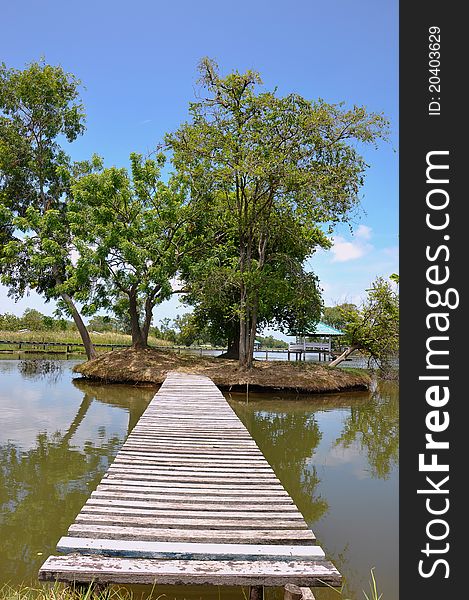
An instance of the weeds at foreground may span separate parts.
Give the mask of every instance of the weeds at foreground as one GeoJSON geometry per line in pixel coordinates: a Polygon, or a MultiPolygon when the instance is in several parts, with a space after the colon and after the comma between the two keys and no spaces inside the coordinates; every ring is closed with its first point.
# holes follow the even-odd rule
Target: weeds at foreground
{"type": "MultiPolygon", "coordinates": [[[[22,586],[17,588],[6,585],[0,586],[0,600],[134,600],[134,596],[132,592],[127,589],[110,586],[102,588],[90,586],[80,586],[74,587],[57,583],[51,586],[37,587],[22,586]]],[[[165,597],[164,593],[154,600],[159,600],[165,597]]],[[[151,591],[148,595],[148,599],[152,597],[153,587],[151,591]]]]}
{"type": "MultiPolygon", "coordinates": [[[[14,588],[8,585],[3,585],[0,589],[0,600],[135,600],[134,595],[130,589],[113,586],[109,586],[103,587],[86,585],[74,587],[57,583],[53,585],[35,588],[34,587],[22,586],[18,588],[14,588]]],[[[374,568],[370,570],[369,593],[363,590],[364,600],[382,600],[383,596],[378,591],[376,579],[374,573],[374,568]]],[[[148,599],[159,600],[167,597],[164,593],[153,599],[154,585],[146,597],[148,599]]],[[[340,600],[350,600],[343,595],[343,588],[338,589],[325,584],[340,596],[340,600]]],[[[242,592],[244,600],[249,600],[248,595],[243,587],[242,592]]],[[[220,587],[218,589],[218,600],[221,600],[220,587]]]]}
{"type": "MultiPolygon", "coordinates": [[[[369,594],[363,590],[363,594],[366,600],[382,600],[383,596],[381,592],[380,594],[378,591],[376,579],[374,573],[374,566],[370,571],[369,594]]],[[[342,600],[350,600],[343,597],[343,587],[338,589],[333,587],[326,583],[326,586],[332,589],[340,595],[342,600]]]]}

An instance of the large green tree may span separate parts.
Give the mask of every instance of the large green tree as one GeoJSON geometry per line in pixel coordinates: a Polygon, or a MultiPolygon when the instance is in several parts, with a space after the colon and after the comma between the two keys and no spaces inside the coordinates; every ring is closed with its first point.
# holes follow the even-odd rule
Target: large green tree
{"type": "Polygon", "coordinates": [[[73,185],[73,200],[70,204],[68,215],[78,255],[76,270],[95,282],[89,294],[86,310],[93,312],[100,308],[112,310],[121,318],[126,312],[129,316],[133,348],[146,348],[155,306],[173,294],[172,282],[184,261],[190,260],[208,240],[203,233],[203,215],[189,199],[185,187],[177,177],[170,177],[168,184],[161,182],[160,175],[164,160],[163,154],[152,160],[132,153],[130,172],[123,168],[105,168],[99,158],[94,159],[92,172],[78,178],[73,185]]]}
{"type": "Polygon", "coordinates": [[[66,213],[72,164],[59,142],[61,137],[72,143],[84,130],[84,112],[79,96],[79,81],[60,67],[34,62],[24,70],[8,69],[3,63],[0,67],[0,279],[9,289],[9,293],[15,300],[34,290],[45,297],[46,301],[56,299],[72,317],[82,337],[88,357],[93,358],[96,354],[87,330],[74,299],[75,294],[87,287],[88,281],[78,281],[73,269],[73,251],[66,213]]]}
{"type": "Polygon", "coordinates": [[[191,120],[165,139],[171,149],[175,166],[190,182],[192,194],[209,200],[222,199],[233,217],[237,240],[237,260],[240,340],[239,345],[240,366],[251,367],[253,347],[258,324],[260,297],[259,282],[266,265],[266,255],[272,228],[272,220],[286,208],[311,236],[313,248],[316,242],[314,234],[320,226],[346,220],[350,211],[358,204],[358,195],[366,165],[356,147],[356,143],[374,143],[386,133],[387,123],[381,115],[368,113],[364,107],[355,107],[349,110],[323,101],[311,102],[296,94],[280,97],[274,92],[257,90],[261,83],[260,75],[250,70],[243,74],[235,72],[221,78],[215,63],[207,58],[200,62],[201,84],[204,89],[202,98],[190,105],[191,120]]]}

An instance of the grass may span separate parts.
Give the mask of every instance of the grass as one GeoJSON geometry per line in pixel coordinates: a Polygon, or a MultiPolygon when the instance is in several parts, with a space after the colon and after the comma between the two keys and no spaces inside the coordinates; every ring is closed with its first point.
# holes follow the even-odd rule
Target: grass
{"type": "MultiPolygon", "coordinates": [[[[67,344],[81,344],[82,340],[77,331],[69,330],[71,331],[32,331],[28,332],[8,331],[0,331],[0,340],[4,340],[13,342],[26,341],[35,341],[43,343],[51,342],[67,344]]],[[[97,344],[131,345],[131,336],[124,334],[112,332],[105,332],[103,333],[91,333],[90,336],[93,342],[97,344]]],[[[149,344],[153,346],[171,346],[171,342],[154,337],[149,337],[149,344]]],[[[5,348],[7,346],[1,345],[5,348]]]]}
{"type": "Polygon", "coordinates": [[[13,587],[7,584],[0,587],[0,600],[111,600],[161,600],[166,594],[161,594],[155,598],[153,597],[154,587],[145,595],[141,594],[135,596],[133,592],[127,588],[121,587],[115,585],[105,586],[92,586],[87,584],[82,586],[67,585],[59,583],[39,585],[37,587],[32,587],[23,585],[18,587],[13,587]]]}
{"type": "MultiPolygon", "coordinates": [[[[379,593],[376,579],[374,573],[374,566],[370,571],[369,590],[369,594],[363,589],[363,593],[365,600],[382,600],[384,594],[379,593]]],[[[338,589],[333,587],[326,583],[326,586],[330,588],[339,594],[342,600],[349,600],[348,598],[344,598],[343,593],[343,587],[338,589]]]]}

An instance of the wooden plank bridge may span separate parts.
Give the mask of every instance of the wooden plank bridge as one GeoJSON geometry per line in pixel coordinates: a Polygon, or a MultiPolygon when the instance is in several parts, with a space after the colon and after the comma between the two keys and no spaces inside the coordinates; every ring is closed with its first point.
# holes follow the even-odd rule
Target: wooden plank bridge
{"type": "Polygon", "coordinates": [[[315,537],[248,432],[212,381],[206,377],[171,372],[129,436],[101,481],[68,530],[68,535],[58,540],[57,551],[63,555],[49,557],[40,569],[39,579],[69,582],[246,585],[258,590],[260,586],[282,586],[286,584],[311,587],[325,585],[340,586],[342,577],[317,544],[315,537]]]}

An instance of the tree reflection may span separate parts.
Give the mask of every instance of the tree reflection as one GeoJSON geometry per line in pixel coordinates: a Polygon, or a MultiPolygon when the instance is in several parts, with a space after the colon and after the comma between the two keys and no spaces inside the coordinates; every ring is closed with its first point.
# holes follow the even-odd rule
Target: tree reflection
{"type": "Polygon", "coordinates": [[[82,451],[71,446],[68,441],[64,442],[61,435],[41,433],[37,436],[35,447],[24,452],[11,443],[0,446],[0,471],[1,475],[0,498],[0,536],[2,540],[0,551],[0,565],[5,574],[1,579],[19,582],[28,579],[35,573],[46,556],[52,553],[59,537],[64,534],[91,492],[97,486],[122,440],[114,437],[97,446],[87,443],[82,451]]]}
{"type": "Polygon", "coordinates": [[[129,414],[128,430],[127,435],[131,432],[133,428],[140,418],[142,414],[157,391],[155,386],[132,386],[120,384],[102,384],[79,378],[72,380],[73,385],[81,391],[88,397],[101,403],[125,409],[129,414]]]}
{"type": "Polygon", "coordinates": [[[358,407],[352,405],[349,416],[345,419],[343,431],[340,437],[336,440],[335,445],[347,448],[356,442],[366,452],[372,476],[378,478],[387,479],[393,467],[398,464],[399,435],[399,408],[398,395],[394,386],[382,381],[379,386],[377,391],[368,402],[358,407]]]}
{"type": "Polygon", "coordinates": [[[328,505],[325,499],[316,493],[316,487],[320,481],[316,468],[312,463],[311,459],[322,437],[314,413],[309,410],[304,410],[288,412],[277,410],[259,410],[255,408],[255,404],[247,404],[236,403],[234,408],[274,470],[279,479],[303,515],[307,523],[311,524],[323,516],[328,511],[328,505]]]}
{"type": "Polygon", "coordinates": [[[46,556],[53,552],[58,539],[63,535],[91,492],[98,484],[123,441],[116,436],[105,439],[105,430],[99,440],[85,442],[83,449],[71,445],[71,440],[84,418],[94,398],[91,394],[85,393],[77,412],[66,432],[42,433],[37,434],[34,448],[25,451],[11,442],[0,446],[0,538],[2,542],[0,550],[1,581],[20,582],[31,580],[46,556]]]}

